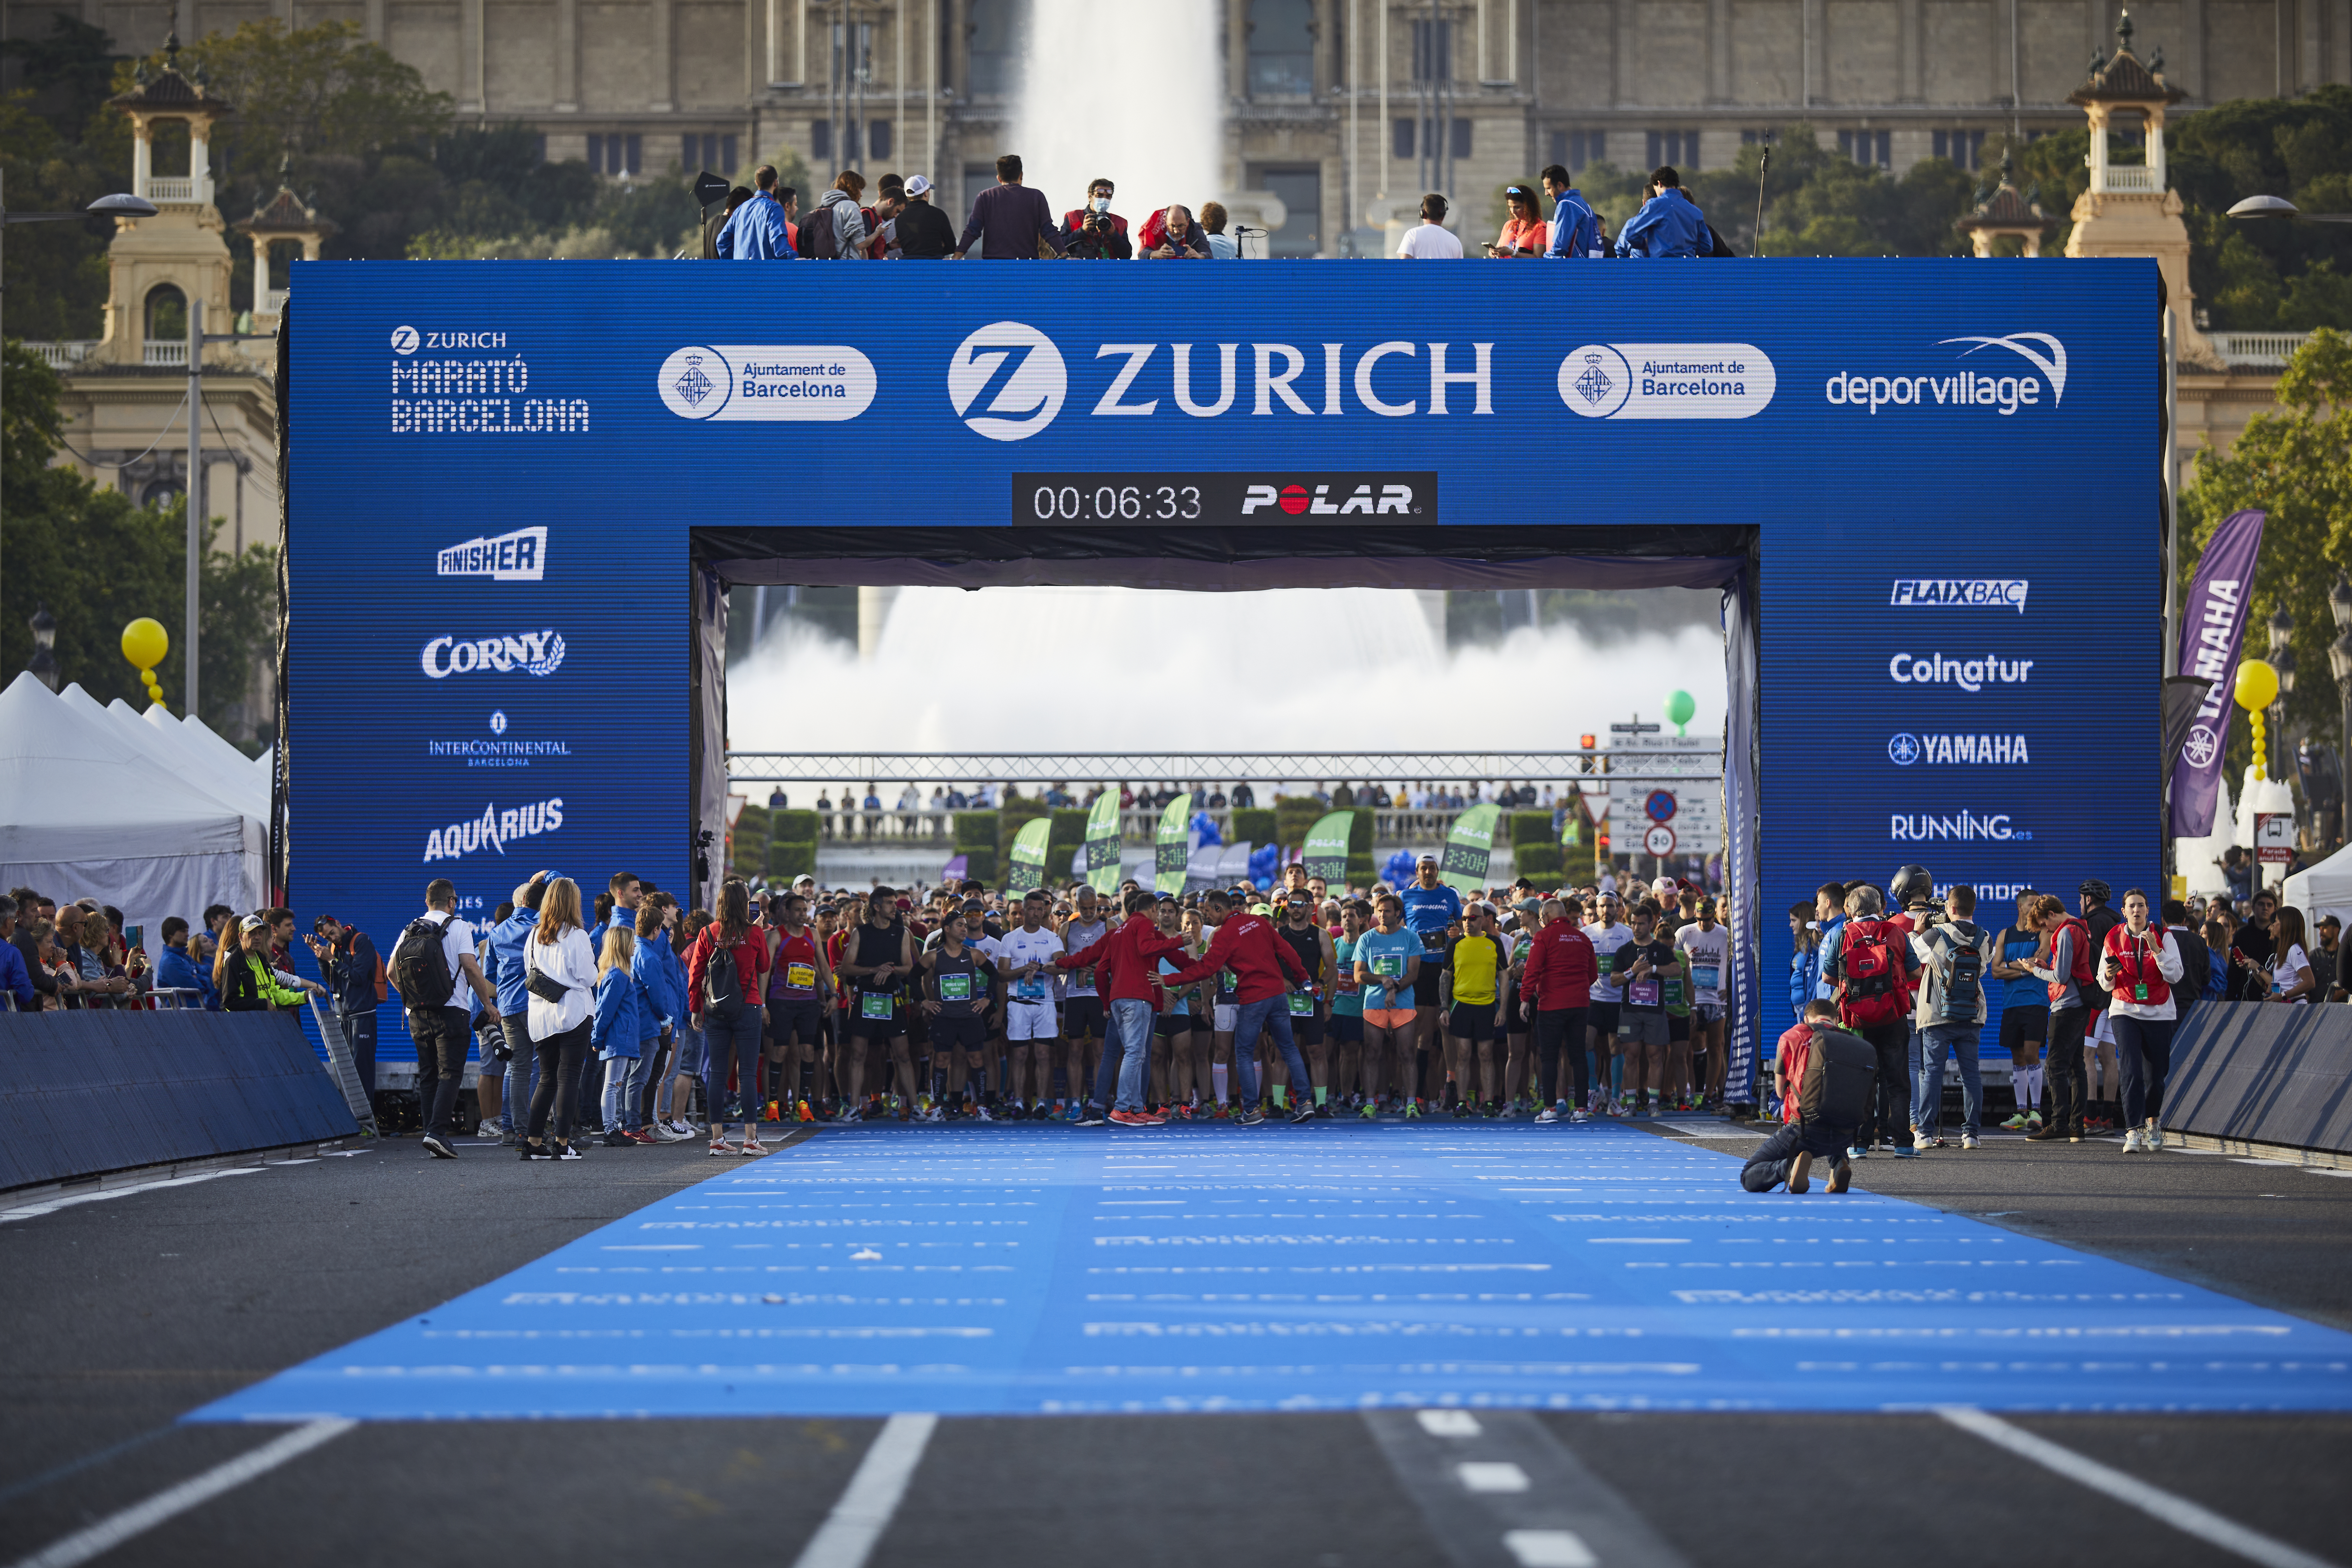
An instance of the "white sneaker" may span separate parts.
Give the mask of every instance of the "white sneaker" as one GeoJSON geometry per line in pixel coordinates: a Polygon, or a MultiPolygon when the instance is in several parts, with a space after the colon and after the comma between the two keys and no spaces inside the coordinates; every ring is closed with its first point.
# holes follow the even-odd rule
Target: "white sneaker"
{"type": "Polygon", "coordinates": [[[2160,1128],[2151,1124],[2145,1129],[2142,1134],[2142,1152],[2161,1152],[2165,1147],[2164,1137],[2160,1128]]]}
{"type": "Polygon", "coordinates": [[[1570,1123],[1585,1123],[1591,1121],[1591,1112],[1585,1110],[1580,1110],[1572,1112],[1570,1118],[1570,1123]]]}
{"type": "Polygon", "coordinates": [[[1538,1125],[1548,1125],[1557,1123],[1560,1119],[1556,1110],[1548,1106],[1534,1118],[1538,1125]]]}
{"type": "Polygon", "coordinates": [[[2135,1129],[2126,1131],[2122,1143],[2122,1152],[2140,1152],[2144,1147],[2140,1131],[2135,1129]]]}
{"type": "Polygon", "coordinates": [[[1976,1150],[1981,1147],[1980,1140],[1977,1136],[1970,1134],[1964,1134],[1960,1142],[1960,1147],[1964,1150],[1976,1150]]]}
{"type": "Polygon", "coordinates": [[[1937,1140],[1924,1131],[1914,1131],[1913,1149],[1915,1152],[1926,1152],[1937,1146],[1937,1140]]]}

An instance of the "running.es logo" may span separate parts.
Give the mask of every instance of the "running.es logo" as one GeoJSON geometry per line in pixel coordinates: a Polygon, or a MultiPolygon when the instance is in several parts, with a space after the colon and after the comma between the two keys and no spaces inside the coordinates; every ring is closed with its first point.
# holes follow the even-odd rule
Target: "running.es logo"
{"type": "Polygon", "coordinates": [[[1990,411],[2006,416],[2042,404],[2045,389],[2052,408],[2061,404],[2068,381],[2068,353],[2062,342],[2051,333],[2021,331],[2003,336],[1969,335],[1940,340],[1937,346],[1958,346],[1963,363],[1986,351],[1998,351],[1990,361],[1977,361],[1922,374],[1864,374],[1843,370],[1833,373],[1824,384],[1825,401],[1877,415],[1882,408],[1940,406],[1990,411]],[[2032,374],[2021,371],[2018,359],[2032,366],[2032,374]]]}
{"type": "Polygon", "coordinates": [[[537,524],[498,536],[480,536],[439,551],[436,557],[437,574],[446,577],[487,577],[498,582],[538,582],[543,579],[548,529],[537,524]]]}
{"type": "Polygon", "coordinates": [[[2030,580],[1964,579],[1903,579],[1893,580],[1889,602],[1891,607],[2013,608],[2021,616],[2025,613],[2030,580]]]}
{"type": "Polygon", "coordinates": [[[967,336],[953,353],[948,371],[948,392],[955,412],[972,431],[990,439],[1007,442],[1024,439],[1045,429],[1059,413],[1067,394],[1068,377],[1066,363],[1052,341],[1034,327],[1006,320],[985,326],[967,336]]]}

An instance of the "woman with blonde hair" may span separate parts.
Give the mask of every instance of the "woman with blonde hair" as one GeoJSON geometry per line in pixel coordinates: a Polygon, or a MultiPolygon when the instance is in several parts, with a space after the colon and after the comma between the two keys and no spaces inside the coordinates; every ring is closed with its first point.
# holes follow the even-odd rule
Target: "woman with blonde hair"
{"type": "Polygon", "coordinates": [[[604,929],[589,1044],[604,1066],[602,1102],[604,1142],[608,1147],[656,1142],[642,1131],[638,1075],[643,1071],[644,1057],[639,1038],[642,1014],[635,965],[636,940],[633,926],[614,921],[604,929]]]}
{"type": "Polygon", "coordinates": [[[582,921],[582,906],[578,884],[566,877],[549,881],[537,924],[523,945],[528,1029],[539,1059],[539,1079],[531,1101],[522,1159],[577,1159],[583,1157],[572,1142],[578,1080],[590,1038],[597,975],[596,960],[582,921]],[[554,1142],[544,1142],[551,1110],[554,1122],[554,1142]]]}

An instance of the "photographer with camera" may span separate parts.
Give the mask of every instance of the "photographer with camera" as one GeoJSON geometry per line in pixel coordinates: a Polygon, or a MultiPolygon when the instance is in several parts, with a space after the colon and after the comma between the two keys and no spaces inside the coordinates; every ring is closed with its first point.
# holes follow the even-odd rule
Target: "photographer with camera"
{"type": "Polygon", "coordinates": [[[383,966],[370,939],[356,928],[342,924],[332,915],[320,915],[314,923],[314,935],[307,941],[326,982],[325,987],[352,1055],[363,1090],[372,1098],[376,1082],[377,1009],[388,994],[383,966]]]}
{"type": "Polygon", "coordinates": [[[1061,240],[1065,257],[1076,259],[1130,259],[1134,248],[1128,234],[1127,219],[1109,211],[1115,187],[1111,179],[1098,178],[1089,184],[1086,206],[1065,214],[1061,240]]]}

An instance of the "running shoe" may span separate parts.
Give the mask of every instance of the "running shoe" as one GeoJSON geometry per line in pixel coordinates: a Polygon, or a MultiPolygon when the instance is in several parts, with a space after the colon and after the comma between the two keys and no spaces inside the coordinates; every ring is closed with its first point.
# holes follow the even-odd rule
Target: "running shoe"
{"type": "Polygon", "coordinates": [[[2000,1124],[2005,1130],[2017,1131],[2024,1130],[2029,1124],[2026,1113],[2019,1112],[2000,1124]]]}
{"type": "Polygon", "coordinates": [[[805,1099],[797,1102],[796,1120],[802,1123],[808,1123],[814,1120],[811,1106],[805,1099]]]}
{"type": "Polygon", "coordinates": [[[2161,1152],[2165,1147],[2164,1136],[2159,1127],[2150,1124],[2144,1129],[2142,1134],[2142,1149],[2144,1152],[2161,1152]]]}
{"type": "Polygon", "coordinates": [[[495,1144],[503,1142],[509,1135],[507,1130],[496,1122],[485,1121],[478,1125],[475,1137],[478,1142],[495,1144]]]}
{"type": "Polygon", "coordinates": [[[422,1138],[423,1147],[435,1157],[440,1159],[457,1159],[454,1150],[438,1136],[428,1133],[422,1138]]]}
{"type": "Polygon", "coordinates": [[[974,1115],[977,1120],[983,1122],[990,1122],[995,1120],[987,1106],[983,1105],[975,1106],[974,1115]]]}
{"type": "Polygon", "coordinates": [[[1080,1105],[1074,1103],[1067,1108],[1065,1119],[1073,1123],[1077,1123],[1081,1121],[1084,1116],[1084,1110],[1080,1105]]]}
{"type": "Polygon", "coordinates": [[[577,1161],[585,1157],[576,1146],[567,1142],[559,1146],[553,1157],[561,1161],[577,1161]]]}
{"type": "Polygon", "coordinates": [[[1125,1127],[1150,1127],[1160,1125],[1159,1121],[1145,1114],[1113,1109],[1108,1119],[1110,1124],[1125,1127]]]}
{"type": "Polygon", "coordinates": [[[625,1131],[624,1136],[626,1141],[638,1144],[654,1145],[664,1142],[644,1129],[635,1129],[625,1131]]]}
{"type": "Polygon", "coordinates": [[[712,1139],[708,1149],[708,1154],[712,1157],[723,1156],[732,1152],[733,1148],[722,1136],[712,1139]]]}
{"type": "Polygon", "coordinates": [[[1263,1112],[1255,1107],[1245,1107],[1234,1120],[1236,1125],[1244,1127],[1255,1127],[1263,1124],[1266,1119],[1263,1112]]]}
{"type": "Polygon", "coordinates": [[[1590,1122],[1592,1114],[1588,1110],[1579,1109],[1572,1111],[1568,1120],[1573,1124],[1579,1124],[1590,1122]]]}
{"type": "Polygon", "coordinates": [[[2143,1147],[2140,1132],[2137,1130],[2127,1130],[2124,1136],[2121,1148],[2123,1152],[2140,1152],[2143,1147]]]}
{"type": "Polygon", "coordinates": [[[555,1152],[544,1143],[533,1144],[526,1141],[522,1147],[520,1157],[525,1162],[535,1160],[551,1160],[556,1158],[555,1152]]]}
{"type": "Polygon", "coordinates": [[[1315,1120],[1318,1110],[1310,1103],[1301,1102],[1293,1108],[1289,1120],[1294,1124],[1315,1120]]]}
{"type": "Polygon", "coordinates": [[[759,1142],[756,1135],[746,1140],[739,1151],[741,1157],[755,1158],[764,1155],[768,1151],[759,1142]]]}
{"type": "Polygon", "coordinates": [[[1847,1151],[1847,1159],[1852,1160],[1857,1160],[1866,1158],[1869,1152],[1868,1149],[1860,1145],[1853,1145],[1847,1151]]]}
{"type": "Polygon", "coordinates": [[[1219,1101],[1215,1106],[1212,1114],[1213,1120],[1232,1120],[1232,1108],[1223,1101],[1219,1101]]]}
{"type": "Polygon", "coordinates": [[[1534,1118],[1536,1125],[1552,1125],[1562,1120],[1553,1107],[1547,1107],[1534,1118]]]}
{"type": "Polygon", "coordinates": [[[1915,1131],[1912,1147],[1914,1153],[1943,1145],[1943,1140],[1920,1131],[1915,1131]]]}
{"type": "Polygon", "coordinates": [[[1377,1121],[1377,1110],[1373,1104],[1368,1101],[1360,1107],[1358,1114],[1360,1120],[1368,1121],[1377,1121]]]}
{"type": "Polygon", "coordinates": [[[1963,1134],[1959,1146],[1962,1150],[1977,1150],[1981,1148],[1981,1140],[1974,1134],[1963,1134]]]}
{"type": "Polygon", "coordinates": [[[2038,1127],[2027,1134],[2029,1141],[2049,1142],[2066,1138],[2065,1131],[2062,1124],[2053,1121],[2038,1127]]]}
{"type": "Polygon", "coordinates": [[[1423,1114],[1421,1102],[1417,1098],[1408,1101],[1402,1114],[1406,1120],[1417,1120],[1422,1118],[1423,1114]]]}
{"type": "Polygon", "coordinates": [[[2029,1130],[2040,1128],[2043,1124],[2043,1121],[2038,1110],[2028,1113],[2027,1123],[2029,1130]]]}
{"type": "Polygon", "coordinates": [[[1076,1125],[1087,1127],[1104,1125],[1108,1119],[1100,1107],[1088,1104],[1082,1109],[1076,1120],[1076,1125]]]}

